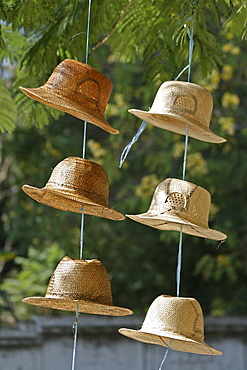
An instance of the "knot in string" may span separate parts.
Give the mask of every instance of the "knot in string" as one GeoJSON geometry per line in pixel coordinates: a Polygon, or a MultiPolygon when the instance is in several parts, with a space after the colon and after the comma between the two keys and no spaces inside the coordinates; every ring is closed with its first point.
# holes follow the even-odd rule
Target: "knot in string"
{"type": "Polygon", "coordinates": [[[72,328],[73,338],[75,338],[75,337],[77,333],[76,333],[78,328],[78,324],[80,321],[77,317],[73,322],[72,328]]]}

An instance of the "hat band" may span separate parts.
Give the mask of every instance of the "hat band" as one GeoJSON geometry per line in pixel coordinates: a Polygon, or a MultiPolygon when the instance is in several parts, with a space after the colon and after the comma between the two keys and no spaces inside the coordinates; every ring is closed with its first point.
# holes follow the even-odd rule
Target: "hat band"
{"type": "Polygon", "coordinates": [[[84,189],[62,184],[57,184],[59,183],[49,181],[46,185],[44,189],[48,191],[56,194],[60,193],[60,194],[82,203],[83,203],[86,197],[88,202],[89,199],[91,203],[96,203],[105,207],[108,207],[108,201],[107,197],[89,191],[84,189]]]}
{"type": "Polygon", "coordinates": [[[181,218],[183,220],[187,221],[187,222],[195,225],[196,226],[208,229],[208,223],[205,221],[201,221],[197,219],[199,218],[192,217],[194,216],[186,212],[186,213],[179,211],[175,213],[178,215],[177,216],[181,218]]]}
{"type": "Polygon", "coordinates": [[[180,108],[178,111],[175,106],[173,109],[169,108],[163,108],[162,111],[159,109],[161,111],[156,111],[158,110],[154,107],[152,107],[147,113],[153,114],[166,115],[172,115],[177,117],[178,118],[184,120],[182,121],[187,121],[197,125],[198,126],[204,129],[209,129],[209,122],[201,122],[197,116],[195,115],[188,114],[186,110],[183,113],[180,108]]]}
{"type": "Polygon", "coordinates": [[[140,331],[152,334],[154,334],[162,336],[168,336],[174,337],[174,336],[183,338],[188,340],[192,340],[203,344],[204,342],[204,336],[203,332],[197,332],[191,333],[185,332],[184,333],[182,329],[180,332],[173,330],[165,329],[151,328],[153,329],[142,327],[140,331]]]}
{"type": "MultiPolygon", "coordinates": [[[[175,217],[180,219],[186,223],[192,224],[196,226],[208,229],[208,224],[205,220],[204,222],[199,220],[192,215],[188,212],[186,211],[182,211],[176,207],[172,206],[168,207],[170,208],[163,208],[163,210],[156,211],[152,209],[147,212],[151,214],[152,214],[153,217],[158,216],[161,220],[163,216],[164,217],[168,216],[166,221],[169,221],[169,217],[175,217]]],[[[173,221],[172,219],[171,222],[173,221]]]]}
{"type": "Polygon", "coordinates": [[[69,293],[64,292],[59,294],[60,293],[50,293],[52,292],[45,294],[45,298],[54,299],[61,299],[76,300],[80,301],[81,300],[90,302],[103,304],[108,305],[112,305],[112,299],[109,297],[104,296],[102,295],[98,295],[95,297],[88,297],[87,295],[80,293],[73,293],[69,292],[69,293]]]}

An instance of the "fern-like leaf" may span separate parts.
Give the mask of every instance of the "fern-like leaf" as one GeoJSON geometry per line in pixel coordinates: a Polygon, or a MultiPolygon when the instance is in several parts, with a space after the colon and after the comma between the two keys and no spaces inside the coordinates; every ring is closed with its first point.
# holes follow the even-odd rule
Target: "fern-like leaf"
{"type": "Polygon", "coordinates": [[[47,125],[53,120],[56,120],[64,113],[60,111],[45,105],[41,103],[31,99],[21,92],[18,92],[15,97],[15,102],[18,109],[18,120],[21,125],[29,127],[34,126],[39,127],[37,128],[42,128],[47,125]]]}
{"type": "Polygon", "coordinates": [[[5,131],[10,132],[15,128],[17,119],[17,113],[13,99],[10,93],[6,87],[5,85],[5,81],[0,77],[0,131],[3,132],[5,131]]]}

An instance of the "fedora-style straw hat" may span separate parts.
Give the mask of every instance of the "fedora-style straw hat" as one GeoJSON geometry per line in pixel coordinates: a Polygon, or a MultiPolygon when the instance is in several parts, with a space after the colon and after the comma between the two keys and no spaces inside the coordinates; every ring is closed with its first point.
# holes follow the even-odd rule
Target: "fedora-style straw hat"
{"type": "Polygon", "coordinates": [[[162,84],[158,90],[152,106],[149,111],[145,111],[134,109],[129,109],[129,112],[143,120],[160,128],[168,130],[176,133],[186,135],[186,123],[188,123],[188,136],[195,138],[199,140],[214,143],[221,143],[227,140],[212,132],[209,127],[213,106],[212,96],[208,90],[196,84],[188,82],[176,81],[167,81],[162,84]]]}
{"type": "Polygon", "coordinates": [[[58,65],[43,86],[34,88],[19,87],[21,91],[33,99],[74,116],[82,120],[86,120],[91,123],[112,134],[117,134],[120,132],[111,126],[104,117],[105,110],[112,90],[112,84],[110,80],[100,72],[88,65],[72,59],[66,59],[58,65]]]}
{"type": "Polygon", "coordinates": [[[203,188],[187,181],[173,178],[168,178],[159,184],[156,188],[148,211],[145,213],[134,215],[125,215],[128,217],[140,223],[162,230],[173,230],[180,231],[181,226],[184,233],[214,240],[224,240],[228,237],[224,233],[209,228],[208,223],[208,218],[211,201],[211,197],[209,192],[203,188]]]}
{"type": "Polygon", "coordinates": [[[124,328],[119,329],[120,333],[128,337],[139,341],[168,347],[174,350],[205,355],[220,355],[223,353],[206,344],[204,340],[204,322],[202,310],[200,304],[193,298],[174,297],[163,295],[161,295],[154,300],[148,310],[144,321],[140,330],[136,330],[124,328]]]}
{"type": "Polygon", "coordinates": [[[116,306],[113,305],[110,280],[107,271],[101,262],[95,259],[91,260],[85,260],[73,259],[66,256],[59,263],[51,277],[46,292],[45,297],[29,297],[22,300],[23,302],[38,306],[67,311],[76,311],[76,305],[78,302],[78,312],[102,315],[119,316],[129,315],[133,314],[132,310],[116,306]]]}
{"type": "Polygon", "coordinates": [[[68,157],[59,163],[53,170],[49,180],[43,189],[27,185],[23,185],[22,188],[30,197],[41,203],[57,209],[79,213],[81,213],[82,205],[84,205],[84,213],[87,214],[115,220],[122,220],[126,217],[121,213],[109,207],[108,203],[109,195],[109,184],[107,176],[105,172],[101,166],[95,162],[78,157],[68,157]]]}

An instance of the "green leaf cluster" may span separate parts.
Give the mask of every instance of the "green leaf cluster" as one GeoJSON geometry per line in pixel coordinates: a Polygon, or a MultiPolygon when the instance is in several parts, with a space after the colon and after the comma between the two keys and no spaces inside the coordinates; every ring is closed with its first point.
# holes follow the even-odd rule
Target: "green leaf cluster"
{"type": "MultiPolygon", "coordinates": [[[[217,249],[217,242],[184,235],[181,295],[197,297],[205,313],[224,314],[245,312],[247,308],[245,297],[247,272],[246,235],[247,227],[245,213],[247,168],[246,163],[246,141],[247,135],[245,111],[246,46],[239,36],[245,28],[245,3],[234,1],[141,1],[137,0],[112,2],[107,0],[103,2],[92,1],[89,63],[113,80],[113,89],[106,113],[107,120],[120,131],[120,135],[110,135],[92,124],[88,124],[87,158],[97,162],[107,171],[110,187],[109,205],[123,213],[134,214],[144,212],[148,209],[156,184],[167,177],[181,178],[184,143],[184,137],[154,127],[150,125],[133,146],[122,169],[118,168],[119,157],[124,147],[133,137],[142,122],[127,112],[129,108],[147,109],[151,105],[160,84],[167,79],[173,79],[188,62],[188,41],[187,30],[194,26],[195,44],[192,67],[192,80],[212,91],[214,108],[210,126],[212,131],[227,138],[227,144],[216,145],[189,139],[189,148],[186,179],[207,189],[213,195],[209,225],[228,234],[228,240],[217,249]],[[241,18],[242,25],[234,25],[241,18]]],[[[2,134],[0,138],[0,249],[3,268],[0,274],[2,286],[15,306],[18,317],[26,317],[38,309],[20,302],[23,297],[35,294],[43,295],[49,278],[59,259],[66,255],[78,259],[80,228],[80,215],[64,212],[39,204],[22,192],[22,184],[44,187],[54,166],[68,156],[81,156],[83,122],[30,99],[19,90],[18,86],[36,87],[43,84],[57,64],[67,57],[84,61],[87,17],[87,1],[40,1],[36,9],[52,6],[52,10],[39,15],[31,12],[34,1],[12,1],[5,7],[2,28],[3,44],[0,53],[2,80],[0,87],[5,102],[0,107],[2,134]]],[[[158,294],[175,294],[178,236],[177,232],[162,232],[127,219],[121,222],[85,216],[84,255],[85,259],[98,258],[105,265],[111,279],[114,303],[143,313],[158,294]]]]}

